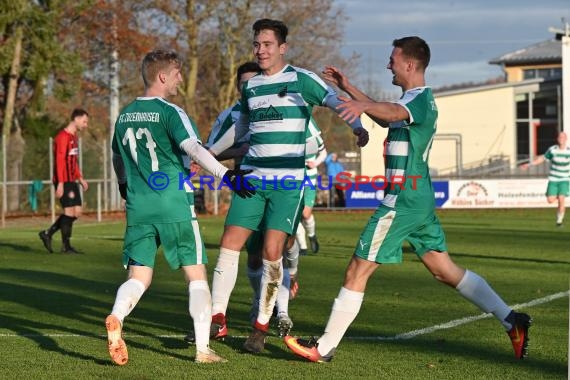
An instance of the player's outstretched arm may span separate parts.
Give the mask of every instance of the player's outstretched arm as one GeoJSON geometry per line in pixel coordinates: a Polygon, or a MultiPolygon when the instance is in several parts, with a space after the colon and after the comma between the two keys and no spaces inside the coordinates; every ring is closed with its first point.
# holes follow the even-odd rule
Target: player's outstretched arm
{"type": "Polygon", "coordinates": [[[346,76],[339,69],[334,66],[326,66],[322,73],[325,80],[333,84],[348,94],[353,99],[363,101],[372,100],[370,97],[353,85],[346,76]]]}
{"type": "Polygon", "coordinates": [[[344,120],[348,122],[359,120],[361,115],[365,113],[374,121],[384,127],[388,127],[390,123],[409,119],[408,110],[399,104],[390,102],[360,101],[353,100],[345,97],[339,97],[340,103],[336,108],[339,115],[344,120]]]}
{"type": "Polygon", "coordinates": [[[545,161],[545,157],[544,155],[540,155],[533,160],[527,163],[520,165],[520,168],[523,169],[527,169],[531,166],[536,165],[538,165],[544,162],[545,161]]]}

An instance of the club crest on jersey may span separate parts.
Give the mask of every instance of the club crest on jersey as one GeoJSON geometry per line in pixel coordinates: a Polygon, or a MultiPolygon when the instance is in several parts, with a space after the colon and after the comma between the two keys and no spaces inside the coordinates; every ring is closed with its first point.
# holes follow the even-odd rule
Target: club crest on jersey
{"type": "Polygon", "coordinates": [[[79,151],[78,147],[75,147],[70,149],[68,154],[71,155],[78,155],[79,153],[79,151]]]}
{"type": "Polygon", "coordinates": [[[283,114],[274,107],[272,106],[266,108],[260,108],[255,110],[250,113],[250,121],[253,122],[265,121],[278,120],[283,120],[283,114]]]}

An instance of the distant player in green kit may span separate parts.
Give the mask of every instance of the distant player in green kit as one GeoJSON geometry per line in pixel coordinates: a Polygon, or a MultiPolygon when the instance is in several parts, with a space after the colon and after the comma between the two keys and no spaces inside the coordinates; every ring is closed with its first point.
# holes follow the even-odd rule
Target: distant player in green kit
{"type": "Polygon", "coordinates": [[[541,155],[529,163],[521,165],[521,168],[525,169],[533,165],[537,165],[542,163],[547,159],[550,163],[550,168],[546,193],[547,201],[549,203],[557,202],[557,211],[556,226],[561,227],[563,223],[565,212],[565,198],[570,195],[569,185],[570,183],[570,147],[567,146],[567,136],[565,132],[559,132],[557,139],[557,144],[548,148],[544,155],[541,155]]]}
{"type": "Polygon", "coordinates": [[[244,170],[229,170],[223,166],[203,148],[194,123],[181,108],[165,100],[177,94],[177,88],[181,81],[181,61],[176,53],[156,50],[146,55],[142,64],[142,74],[146,92],[124,108],[116,121],[112,145],[113,161],[119,184],[121,195],[126,201],[127,226],[124,239],[123,264],[128,270],[128,280],[119,287],[112,311],[105,321],[108,335],[108,349],[113,362],[122,366],[128,362],[127,346],[122,338],[123,320],[133,309],[151,283],[157,249],[162,244],[164,251],[164,256],[172,269],[182,268],[188,285],[190,315],[193,319],[196,333],[196,362],[203,363],[224,362],[225,360],[209,348],[209,339],[211,308],[211,296],[207,280],[206,268],[207,258],[193,206],[191,188],[182,181],[190,172],[184,167],[182,156],[186,154],[216,176],[225,180],[238,195],[247,197],[254,193],[243,180],[244,170]]]}
{"type": "Polygon", "coordinates": [[[484,311],[493,314],[505,328],[511,340],[516,358],[522,358],[527,354],[528,334],[531,318],[526,314],[513,311],[496,293],[483,278],[456,265],[449,256],[444,233],[435,212],[434,192],[429,174],[428,156],[436,129],[438,113],[431,89],[426,86],[424,74],[430,59],[430,50],[425,41],[417,36],[393,40],[393,48],[387,68],[393,73],[393,84],[402,88],[403,96],[397,102],[375,102],[351,84],[346,76],[334,67],[327,67],[324,72],[324,79],[330,81],[349,94],[352,99],[341,97],[344,103],[338,106],[340,116],[349,123],[365,113],[382,126],[389,129],[385,149],[386,178],[408,178],[402,187],[393,183],[386,187],[384,200],[369,221],[361,235],[345,274],[344,284],[333,304],[332,311],[323,335],[317,339],[300,339],[289,336],[285,338],[286,345],[297,355],[314,362],[327,362],[331,360],[338,345],[361,308],[368,279],[381,264],[402,263],[402,243],[407,240],[423,263],[436,279],[454,288],[464,297],[484,311]],[[413,187],[411,181],[418,175],[417,186],[413,187]]]}

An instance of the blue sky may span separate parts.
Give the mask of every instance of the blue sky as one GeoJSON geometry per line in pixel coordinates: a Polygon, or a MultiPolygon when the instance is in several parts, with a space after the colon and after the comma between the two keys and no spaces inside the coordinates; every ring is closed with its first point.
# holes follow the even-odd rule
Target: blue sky
{"type": "Polygon", "coordinates": [[[410,35],[419,35],[427,41],[432,51],[432,58],[427,73],[428,84],[434,87],[473,81],[478,82],[502,75],[498,65],[490,65],[488,61],[498,56],[555,37],[548,31],[549,27],[563,28],[562,16],[570,23],[570,0],[546,0],[542,1],[520,0],[402,0],[389,2],[376,0],[340,0],[335,3],[344,9],[349,19],[345,24],[345,44],[342,51],[348,54],[353,51],[361,54],[360,79],[368,78],[380,84],[382,90],[389,91],[397,90],[391,84],[391,75],[385,68],[391,49],[392,39],[410,35]]]}

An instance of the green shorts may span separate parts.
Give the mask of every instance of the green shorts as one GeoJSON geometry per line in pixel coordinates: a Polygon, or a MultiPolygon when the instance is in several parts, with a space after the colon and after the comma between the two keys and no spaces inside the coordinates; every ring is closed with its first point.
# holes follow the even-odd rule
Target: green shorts
{"type": "Polygon", "coordinates": [[[568,197],[570,193],[569,190],[569,181],[548,181],[547,187],[546,196],[550,197],[551,196],[564,196],[568,197]]]}
{"type": "MultiPolygon", "coordinates": [[[[264,236],[264,232],[267,228],[264,218],[260,223],[258,227],[248,238],[246,242],[246,248],[248,255],[261,255],[263,246],[264,236]]],[[[289,235],[295,235],[302,216],[302,212],[299,212],[294,222],[294,227],[292,233],[289,235]]],[[[303,204],[299,207],[303,210],[303,204]]]]}
{"type": "Polygon", "coordinates": [[[183,266],[202,264],[207,264],[207,257],[204,243],[201,237],[198,223],[196,219],[191,220],[193,221],[129,226],[128,225],[125,233],[123,253],[123,266],[127,267],[130,259],[145,266],[154,268],[156,254],[159,246],[163,245],[164,255],[171,269],[175,270],[183,266]]]}
{"type": "Polygon", "coordinates": [[[250,180],[251,185],[256,187],[256,193],[250,198],[242,198],[233,193],[231,204],[225,221],[225,225],[231,225],[240,226],[255,231],[263,227],[259,226],[263,220],[264,229],[269,229],[280,230],[290,235],[296,230],[296,223],[299,219],[302,212],[303,202],[303,190],[298,181],[289,182],[284,186],[280,183],[274,184],[267,181],[263,184],[261,180],[250,180]],[[293,182],[297,183],[296,187],[293,182]]]}
{"type": "Polygon", "coordinates": [[[366,260],[378,263],[402,263],[402,246],[404,239],[408,241],[416,253],[420,257],[428,251],[447,251],[445,235],[441,227],[439,220],[433,211],[420,212],[400,211],[381,206],[375,212],[361,234],[355,250],[355,255],[366,260]]]}
{"type": "Polygon", "coordinates": [[[313,189],[308,186],[304,187],[304,204],[306,207],[313,208],[315,204],[317,193],[316,189],[317,188],[313,189]]]}

